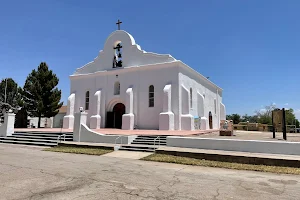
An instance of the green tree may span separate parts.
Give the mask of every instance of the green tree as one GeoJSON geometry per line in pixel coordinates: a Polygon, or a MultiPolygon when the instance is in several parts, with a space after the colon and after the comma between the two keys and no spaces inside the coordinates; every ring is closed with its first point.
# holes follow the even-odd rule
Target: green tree
{"type": "Polygon", "coordinates": [[[258,116],[256,115],[252,115],[254,116],[248,115],[247,114],[241,117],[241,122],[244,122],[257,123],[258,119],[258,116]]]}
{"type": "Polygon", "coordinates": [[[28,119],[27,111],[25,106],[24,101],[20,101],[20,105],[19,105],[21,109],[16,113],[15,120],[15,128],[27,128],[27,117],[28,119]]]}
{"type": "Polygon", "coordinates": [[[267,115],[261,115],[258,119],[258,123],[272,125],[272,117],[267,115]]]}
{"type": "Polygon", "coordinates": [[[226,118],[228,120],[232,120],[233,122],[233,124],[237,124],[241,122],[241,116],[238,114],[233,114],[231,115],[227,115],[226,118]]]}
{"type": "Polygon", "coordinates": [[[38,127],[40,127],[41,117],[47,117],[47,118],[55,116],[58,112],[58,110],[63,104],[63,102],[60,102],[61,98],[61,91],[57,87],[59,80],[57,76],[50,70],[45,62],[43,62],[39,65],[37,70],[34,69],[28,76],[23,89],[24,91],[23,93],[25,105],[29,116],[34,117],[38,117],[38,127]]]}
{"type": "Polygon", "coordinates": [[[251,116],[250,116],[246,114],[241,117],[241,122],[245,122],[249,121],[250,123],[251,116]]]}
{"type": "Polygon", "coordinates": [[[299,126],[299,122],[297,118],[296,120],[296,117],[294,113],[294,110],[290,108],[291,109],[286,110],[285,115],[286,113],[286,124],[289,125],[296,125],[297,129],[299,126]]]}
{"type": "Polygon", "coordinates": [[[21,98],[21,94],[22,90],[15,81],[11,78],[4,78],[0,83],[0,117],[2,118],[5,112],[6,112],[10,109],[14,112],[16,113],[19,110],[20,106],[21,98]]]}
{"type": "Polygon", "coordinates": [[[257,111],[255,111],[258,118],[258,123],[272,125],[272,111],[276,109],[276,106],[273,104],[272,104],[268,106],[265,106],[265,108],[261,110],[257,111]]]}

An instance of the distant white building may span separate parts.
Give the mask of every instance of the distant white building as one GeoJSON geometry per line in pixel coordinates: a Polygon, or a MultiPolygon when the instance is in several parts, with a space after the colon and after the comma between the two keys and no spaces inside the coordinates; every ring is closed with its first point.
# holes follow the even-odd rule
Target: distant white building
{"type": "MultiPolygon", "coordinates": [[[[63,119],[66,114],[66,112],[67,106],[62,106],[59,110],[58,114],[53,117],[49,118],[41,118],[41,127],[44,128],[62,128],[63,124],[63,119]]],[[[29,117],[28,115],[27,121],[28,127],[34,128],[38,128],[38,117],[29,117]]]]}
{"type": "MultiPolygon", "coordinates": [[[[30,128],[38,128],[38,117],[29,117],[28,115],[27,119],[27,123],[30,128]]],[[[51,128],[52,124],[52,119],[50,118],[41,118],[41,120],[40,127],[43,128],[51,128]]]]}
{"type": "Polygon", "coordinates": [[[52,120],[52,128],[62,128],[63,126],[63,119],[66,114],[67,108],[67,106],[62,106],[59,110],[58,114],[53,117],[52,120]]]}
{"type": "Polygon", "coordinates": [[[130,130],[135,128],[142,129],[179,130],[193,130],[197,127],[201,129],[219,129],[220,124],[220,120],[225,119],[225,107],[222,101],[222,89],[181,61],[176,59],[170,55],[165,55],[147,52],[141,49],[130,34],[122,30],[117,30],[110,34],[106,41],[103,49],[93,61],[76,70],[74,74],[70,76],[71,90],[68,100],[67,114],[64,118],[63,127],[72,129],[74,122],[74,113],[79,111],[80,106],[88,113],[87,124],[93,129],[108,127],[109,128],[120,128],[130,130]],[[194,124],[198,121],[201,124],[194,124]]]}

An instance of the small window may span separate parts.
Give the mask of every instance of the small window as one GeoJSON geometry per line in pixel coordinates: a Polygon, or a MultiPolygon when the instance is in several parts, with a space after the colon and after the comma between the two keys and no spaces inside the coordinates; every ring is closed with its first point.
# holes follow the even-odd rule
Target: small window
{"type": "Polygon", "coordinates": [[[154,107],[154,87],[155,86],[151,85],[149,87],[149,107],[154,107]]]}
{"type": "Polygon", "coordinates": [[[87,91],[85,97],[85,110],[89,110],[89,91],[87,91]]]}
{"type": "Polygon", "coordinates": [[[114,95],[120,95],[120,82],[116,82],[114,86],[114,95]]]}
{"type": "Polygon", "coordinates": [[[192,88],[190,88],[190,107],[192,108],[193,107],[192,102],[193,102],[192,95],[192,88]]]}

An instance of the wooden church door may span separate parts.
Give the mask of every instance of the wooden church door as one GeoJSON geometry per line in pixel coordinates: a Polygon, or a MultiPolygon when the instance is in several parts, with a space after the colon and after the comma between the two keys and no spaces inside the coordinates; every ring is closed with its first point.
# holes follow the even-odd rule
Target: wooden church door
{"type": "Polygon", "coordinates": [[[209,128],[212,129],[213,129],[213,121],[212,114],[213,113],[209,112],[209,128]]]}

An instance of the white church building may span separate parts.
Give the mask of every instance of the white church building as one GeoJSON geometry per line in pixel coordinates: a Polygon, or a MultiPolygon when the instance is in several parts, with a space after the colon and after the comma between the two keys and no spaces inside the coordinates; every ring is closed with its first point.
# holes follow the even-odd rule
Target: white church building
{"type": "Polygon", "coordinates": [[[63,127],[67,129],[73,129],[74,121],[74,113],[79,112],[80,108],[87,113],[87,119],[86,123],[91,129],[110,128],[116,128],[128,130],[139,129],[174,130],[219,129],[220,125],[220,120],[225,120],[225,107],[222,101],[222,89],[202,75],[181,61],[176,59],[170,55],[166,55],[147,52],[141,49],[130,34],[122,30],[117,30],[110,34],[106,40],[104,47],[93,61],[76,70],[74,74],[70,76],[71,90],[68,99],[67,115],[63,119],[63,127]]]}

